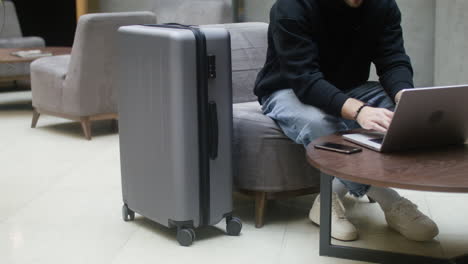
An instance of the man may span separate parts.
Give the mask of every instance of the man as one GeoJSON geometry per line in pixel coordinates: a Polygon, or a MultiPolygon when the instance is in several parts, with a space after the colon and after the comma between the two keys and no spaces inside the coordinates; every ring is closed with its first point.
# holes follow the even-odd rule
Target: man
{"type": "MultiPolygon", "coordinates": [[[[393,117],[393,110],[400,97],[402,89],[413,87],[413,71],[409,57],[405,54],[401,25],[401,14],[395,0],[278,0],[271,10],[268,36],[269,46],[265,65],[257,78],[255,93],[258,96],[265,114],[275,120],[287,136],[296,142],[305,146],[318,137],[341,131],[360,127],[385,133],[393,117]],[[381,83],[368,81],[371,63],[375,64],[381,83]]],[[[437,225],[418,210],[417,206],[391,189],[371,186],[335,179],[333,183],[332,214],[332,236],[339,240],[350,241],[358,238],[357,230],[345,217],[344,208],[340,201],[348,192],[357,197],[367,195],[377,201],[384,212],[388,225],[409,239],[420,241],[432,240],[438,233],[437,225]]],[[[318,195],[308,216],[315,224],[320,224],[320,199],[318,195]]]]}

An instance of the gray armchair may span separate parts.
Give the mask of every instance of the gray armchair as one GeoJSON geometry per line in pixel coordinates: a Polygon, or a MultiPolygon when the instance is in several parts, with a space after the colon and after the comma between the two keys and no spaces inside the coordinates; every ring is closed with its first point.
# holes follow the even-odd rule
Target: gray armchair
{"type": "Polygon", "coordinates": [[[81,122],[82,128],[86,138],[91,140],[91,122],[95,120],[117,120],[117,92],[115,87],[117,56],[117,49],[115,44],[117,40],[117,30],[120,26],[138,24],[147,24],[156,23],[156,16],[150,12],[123,12],[121,13],[107,13],[89,14],[81,16],[78,23],[71,54],[67,55],[46,57],[35,60],[31,65],[31,81],[33,113],[32,128],[36,127],[40,114],[48,114],[81,122]]]}
{"type": "MultiPolygon", "coordinates": [[[[9,1],[4,1],[5,15],[5,22],[1,31],[0,32],[0,48],[39,48],[45,46],[45,41],[39,37],[23,37],[21,29],[13,2],[9,1]]],[[[15,63],[13,64],[0,64],[0,79],[3,81],[12,81],[24,79],[24,76],[29,76],[30,71],[29,68],[30,63],[15,63]]]]}
{"type": "Polygon", "coordinates": [[[257,228],[263,226],[266,203],[268,199],[274,199],[282,197],[290,197],[319,192],[319,172],[308,164],[306,160],[304,147],[295,143],[285,136],[282,131],[273,120],[263,114],[257,99],[253,94],[253,89],[257,74],[264,64],[267,50],[267,34],[268,24],[262,23],[239,23],[233,24],[216,25],[228,29],[231,35],[233,87],[234,103],[233,107],[234,125],[234,184],[238,191],[255,197],[256,201],[255,218],[257,228]]]}

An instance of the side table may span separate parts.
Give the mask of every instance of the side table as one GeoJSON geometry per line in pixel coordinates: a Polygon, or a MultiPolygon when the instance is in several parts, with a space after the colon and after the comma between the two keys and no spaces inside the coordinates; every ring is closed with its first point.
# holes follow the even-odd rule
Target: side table
{"type": "Polygon", "coordinates": [[[356,260],[380,263],[404,263],[437,264],[441,263],[454,264],[468,263],[468,255],[462,256],[449,260],[423,256],[335,245],[331,244],[331,211],[332,179],[336,177],[360,183],[383,187],[399,188],[413,190],[441,192],[468,193],[468,145],[442,147],[435,149],[423,149],[385,154],[366,149],[359,153],[349,155],[323,150],[315,149],[314,145],[328,141],[343,144],[354,145],[341,137],[342,133],[340,133],[320,138],[310,143],[307,148],[307,159],[310,164],[321,171],[321,200],[320,255],[356,260]]]}

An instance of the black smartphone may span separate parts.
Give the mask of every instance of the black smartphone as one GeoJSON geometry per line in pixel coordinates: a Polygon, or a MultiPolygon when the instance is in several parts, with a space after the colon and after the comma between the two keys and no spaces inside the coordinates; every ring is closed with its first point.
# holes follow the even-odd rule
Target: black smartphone
{"type": "Polygon", "coordinates": [[[315,148],[338,152],[340,153],[349,154],[356,153],[362,151],[362,149],[361,148],[352,146],[346,145],[330,142],[325,142],[320,144],[314,145],[315,148]]]}

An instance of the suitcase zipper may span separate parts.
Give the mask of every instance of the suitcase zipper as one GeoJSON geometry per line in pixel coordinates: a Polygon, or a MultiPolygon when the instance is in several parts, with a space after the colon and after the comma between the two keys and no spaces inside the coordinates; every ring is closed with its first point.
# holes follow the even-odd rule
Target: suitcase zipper
{"type": "Polygon", "coordinates": [[[208,111],[208,69],[206,45],[206,37],[198,28],[188,27],[194,34],[196,40],[197,58],[197,66],[198,98],[199,128],[200,174],[200,222],[204,225],[209,225],[210,213],[210,181],[209,146],[209,133],[208,126],[209,128],[208,111]]]}

